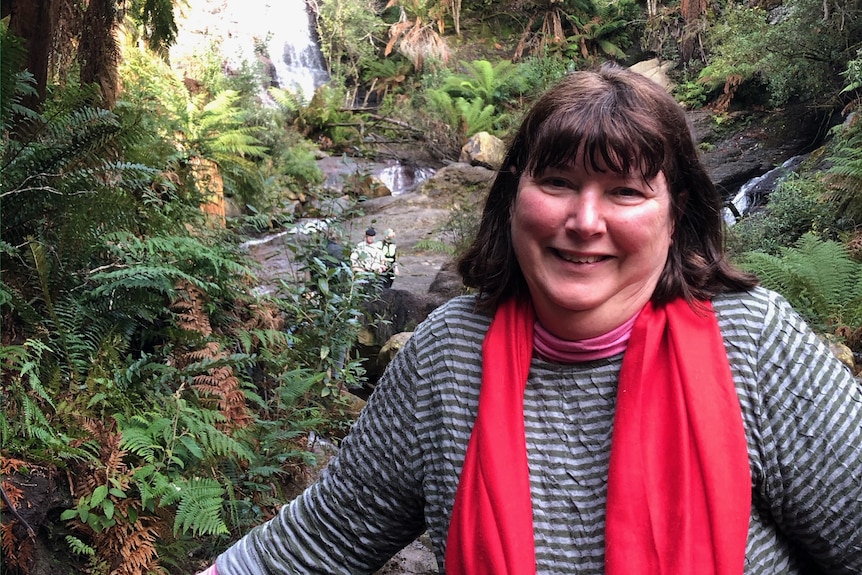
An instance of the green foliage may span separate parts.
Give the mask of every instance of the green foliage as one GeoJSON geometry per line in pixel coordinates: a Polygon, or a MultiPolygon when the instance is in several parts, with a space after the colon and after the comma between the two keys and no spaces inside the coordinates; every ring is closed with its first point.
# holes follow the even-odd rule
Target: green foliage
{"type": "MultiPolygon", "coordinates": [[[[337,148],[346,148],[360,141],[359,124],[351,112],[343,109],[343,104],[345,100],[345,91],[330,84],[326,84],[317,89],[310,102],[306,105],[302,105],[299,101],[283,92],[277,101],[284,107],[295,107],[296,116],[293,123],[300,134],[307,138],[329,140],[331,146],[337,148]]],[[[275,94],[280,94],[275,91],[270,91],[275,94]]]]}
{"type": "MultiPolygon", "coordinates": [[[[103,485],[97,486],[92,495],[80,497],[75,508],[64,511],[61,515],[61,519],[66,521],[73,520],[78,520],[83,524],[88,525],[93,531],[100,533],[116,525],[115,508],[114,499],[110,495],[116,498],[127,498],[126,494],[115,481],[114,486],[103,485]]],[[[88,555],[87,548],[78,539],[71,542],[73,550],[78,550],[88,555]]]]}
{"type": "Polygon", "coordinates": [[[164,294],[172,300],[176,295],[174,288],[179,281],[185,281],[211,296],[233,296],[239,287],[238,279],[250,277],[252,273],[249,267],[237,261],[237,255],[229,245],[215,242],[208,244],[190,236],[151,236],[141,239],[124,231],[105,235],[106,245],[113,257],[113,265],[106,266],[90,274],[91,298],[96,299],[106,297],[129,300],[134,291],[142,289],[164,294]]]}
{"type": "Polygon", "coordinates": [[[479,98],[468,100],[462,97],[453,98],[450,94],[441,90],[429,90],[426,95],[436,112],[441,115],[454,130],[464,138],[471,136],[480,131],[493,131],[493,124],[495,108],[490,104],[486,104],[479,98]]]}
{"type": "Polygon", "coordinates": [[[486,60],[475,60],[471,62],[462,61],[460,65],[464,72],[445,77],[443,83],[439,89],[447,93],[454,98],[462,98],[469,101],[476,100],[496,107],[501,105],[513,98],[517,98],[523,93],[524,87],[520,72],[520,67],[508,60],[502,60],[494,64],[486,60]]]}
{"type": "Polygon", "coordinates": [[[364,71],[362,79],[369,86],[369,90],[377,93],[379,97],[384,98],[390,93],[402,93],[407,87],[413,72],[413,66],[407,59],[400,55],[394,55],[383,59],[369,62],[364,71]]]}
{"type": "Polygon", "coordinates": [[[80,555],[91,557],[95,555],[95,549],[82,541],[78,538],[73,536],[66,536],[66,541],[73,553],[80,555]]]}
{"type": "Polygon", "coordinates": [[[708,98],[707,88],[704,83],[695,79],[684,79],[675,83],[673,89],[673,94],[675,98],[681,105],[687,109],[698,109],[704,106],[708,98]]]}
{"type": "Polygon", "coordinates": [[[846,84],[842,91],[843,92],[854,92],[862,88],[862,49],[856,51],[856,57],[849,61],[846,68],[842,74],[846,79],[846,84]]]}
{"type": "Polygon", "coordinates": [[[187,111],[190,104],[189,93],[181,81],[166,62],[146,51],[130,46],[124,52],[124,57],[118,71],[124,79],[124,89],[121,93],[114,111],[136,136],[125,149],[127,159],[148,165],[167,166],[180,161],[181,155],[175,140],[177,134],[183,133],[188,122],[187,111]]]}
{"type": "Polygon", "coordinates": [[[86,453],[70,445],[69,437],[54,424],[56,410],[53,395],[45,385],[53,387],[52,381],[43,382],[42,355],[50,353],[47,345],[37,340],[27,340],[24,345],[0,346],[0,360],[4,372],[8,378],[4,386],[3,408],[0,412],[0,438],[3,444],[4,455],[28,455],[41,461],[60,463],[64,460],[86,457],[86,453]]]}
{"type": "Polygon", "coordinates": [[[167,50],[176,40],[178,29],[174,17],[174,0],[131,0],[129,8],[129,15],[140,27],[150,49],[159,53],[166,54],[167,50]]]}
{"type": "Polygon", "coordinates": [[[378,6],[369,0],[354,1],[342,0],[328,0],[320,4],[318,12],[318,34],[321,49],[327,61],[327,67],[332,77],[346,85],[358,85],[366,70],[377,58],[375,40],[383,35],[385,24],[378,14],[378,6]]]}
{"type": "Polygon", "coordinates": [[[150,54],[129,45],[121,71],[129,86],[118,105],[118,111],[124,126],[130,126],[140,135],[127,150],[128,155],[148,164],[164,166],[179,177],[173,179],[188,199],[198,201],[212,192],[206,166],[211,162],[216,165],[225,196],[233,198],[240,207],[250,206],[259,211],[269,211],[281,202],[280,175],[272,160],[290,146],[281,136],[285,131],[277,111],[262,107],[258,98],[262,81],[256,69],[246,64],[234,77],[226,78],[222,71],[222,58],[216,47],[194,59],[190,71],[202,85],[193,97],[166,63],[150,54]]]}
{"type": "Polygon", "coordinates": [[[705,36],[706,44],[711,53],[709,63],[701,73],[701,79],[714,88],[721,86],[733,75],[738,75],[743,81],[755,80],[766,86],[771,105],[780,105],[794,98],[819,101],[828,100],[840,91],[840,79],[836,71],[844,69],[855,53],[855,40],[862,31],[862,22],[857,18],[846,18],[846,10],[855,10],[851,3],[843,2],[825,11],[821,2],[814,0],[793,0],[783,4],[781,10],[773,15],[763,9],[732,4],[727,6],[721,18],[715,20],[705,36]]]}
{"type": "Polygon", "coordinates": [[[639,18],[639,11],[634,0],[622,0],[618,2],[610,2],[599,6],[596,14],[571,15],[574,33],[566,38],[567,45],[564,52],[567,56],[576,60],[581,59],[591,66],[604,59],[624,60],[626,56],[625,49],[629,48],[633,42],[635,23],[639,18]]]}
{"type": "Polygon", "coordinates": [[[851,331],[862,326],[862,264],[851,260],[845,246],[837,242],[821,240],[812,234],[806,234],[799,239],[793,247],[783,248],[778,255],[756,252],[748,252],[740,260],[742,267],[758,275],[764,285],[781,293],[816,329],[832,331],[840,327],[849,327],[851,331]]]}
{"type": "Polygon", "coordinates": [[[36,95],[35,80],[32,74],[28,71],[21,71],[22,64],[26,61],[26,50],[21,39],[8,32],[8,19],[2,19],[0,23],[0,51],[2,55],[0,62],[0,121],[4,127],[11,123],[13,115],[17,115],[37,119],[38,115],[33,111],[21,105],[23,97],[36,95]]]}
{"type": "MultiPolygon", "coordinates": [[[[304,275],[298,282],[282,283],[279,304],[286,315],[286,323],[290,325],[291,345],[290,352],[297,364],[307,366],[322,377],[315,387],[323,397],[334,396],[339,389],[361,386],[364,370],[359,361],[350,359],[347,354],[356,341],[364,325],[363,305],[376,295],[375,278],[369,274],[354,274],[349,265],[349,248],[343,248],[341,259],[327,252],[325,234],[314,234],[304,246],[286,246],[293,252],[295,265],[304,275]]],[[[338,230],[334,227],[327,232],[334,237],[340,237],[338,230]]]]}
{"type": "MultiPolygon", "coordinates": [[[[849,121],[833,129],[833,138],[829,145],[829,167],[826,171],[826,180],[830,187],[826,196],[836,208],[839,217],[848,220],[848,227],[862,222],[862,193],[859,188],[862,184],[862,125],[854,114],[849,121]]],[[[862,56],[849,62],[844,73],[847,83],[843,92],[857,92],[862,84],[862,56]]],[[[857,95],[848,108],[858,106],[861,98],[857,95]]]]}
{"type": "Polygon", "coordinates": [[[862,129],[856,128],[848,131],[848,133],[833,140],[833,151],[830,157],[832,163],[827,172],[827,180],[830,185],[830,190],[826,197],[833,203],[839,216],[849,220],[848,224],[862,222],[862,192],[859,187],[862,182],[862,129]]]}
{"type": "Polygon", "coordinates": [[[767,44],[766,40],[771,28],[768,22],[768,13],[760,8],[729,5],[726,10],[722,19],[716,21],[708,31],[706,38],[712,51],[710,62],[700,73],[700,80],[712,90],[723,87],[728,77],[735,75],[741,76],[743,80],[753,79],[760,71],[762,62],[771,56],[764,53],[767,44]]]}
{"type": "Polygon", "coordinates": [[[173,503],[173,498],[178,498],[177,512],[175,517],[174,532],[190,533],[194,536],[214,534],[215,535],[229,533],[228,529],[221,516],[224,491],[221,485],[210,479],[193,478],[175,489],[176,493],[167,492],[171,494],[171,499],[163,498],[163,503],[173,503]]]}
{"type": "Polygon", "coordinates": [[[425,89],[425,96],[435,112],[463,139],[481,131],[500,133],[505,125],[506,119],[504,107],[517,100],[526,88],[519,66],[505,59],[495,64],[486,60],[477,60],[470,62],[461,62],[464,73],[444,75],[439,87],[425,89]]]}
{"type": "Polygon", "coordinates": [[[257,127],[247,125],[247,111],[240,106],[240,94],[232,89],[216,94],[214,99],[207,101],[202,95],[193,99],[193,104],[190,108],[186,133],[187,139],[184,143],[186,157],[190,159],[198,156],[214,162],[219,167],[219,171],[224,183],[224,191],[226,196],[237,196],[249,202],[264,191],[263,175],[259,166],[255,161],[267,157],[267,149],[261,145],[256,133],[257,127]]]}
{"type": "MultiPolygon", "coordinates": [[[[98,261],[102,238],[109,230],[124,229],[139,232],[145,228],[165,225],[156,207],[163,201],[152,185],[159,171],[144,165],[129,163],[118,157],[116,150],[133,136],[123,130],[116,116],[107,111],[87,107],[67,108],[71,103],[61,102],[46,106],[51,112],[50,120],[41,125],[29,121],[26,129],[16,120],[3,131],[5,137],[2,154],[3,179],[0,183],[0,196],[3,202],[2,236],[11,248],[0,253],[0,263],[9,292],[18,294],[11,303],[18,302],[16,312],[31,316],[80,284],[80,272],[98,261]],[[146,220],[140,216],[145,205],[151,206],[146,220]],[[9,139],[20,131],[23,139],[9,139]],[[38,301],[33,300],[33,294],[42,294],[38,301]],[[39,128],[34,134],[30,126],[39,128]]],[[[70,89],[70,98],[81,96],[70,89]]]]}
{"type": "Polygon", "coordinates": [[[564,75],[576,69],[576,65],[574,61],[558,58],[551,54],[540,54],[527,57],[520,65],[519,69],[525,88],[525,93],[529,96],[544,92],[547,88],[559,81],[564,75]]]}
{"type": "MultiPolygon", "coordinates": [[[[288,303],[251,294],[256,279],[230,233],[208,229],[199,208],[201,197],[194,175],[198,160],[214,163],[229,193],[255,203],[286,181],[305,193],[322,182],[311,145],[285,124],[286,109],[251,110],[249,91],[231,90],[231,82],[214,80],[194,99],[163,63],[139,51],[129,51],[122,72],[126,89],[114,112],[93,107],[94,93],[70,83],[61,91],[51,89],[41,114],[20,105],[32,89],[32,79],[8,65],[19,54],[3,28],[2,115],[0,254],[0,310],[4,330],[0,356],[3,371],[0,418],[4,455],[68,470],[90,485],[61,516],[80,532],[66,541],[74,553],[89,557],[94,572],[107,572],[110,563],[101,534],[114,538],[142,518],[154,533],[169,518],[174,531],[157,535],[170,540],[161,549],[163,564],[180,564],[203,535],[216,546],[228,532],[240,533],[283,503],[282,486],[288,484],[298,462],[310,461],[303,440],[310,430],[343,423],[337,391],[363,382],[361,364],[345,355],[361,326],[359,304],[368,296],[344,266],[308,283],[298,277],[288,303]],[[214,373],[230,380],[243,425],[224,415],[214,373]],[[116,450],[106,456],[108,438],[116,450]],[[279,327],[288,318],[290,334],[279,327]]],[[[295,109],[296,118],[320,118],[324,111],[295,109]]],[[[346,117],[333,114],[320,122],[327,130],[346,117]]],[[[335,112],[343,96],[337,93],[325,106],[335,112]]]]}

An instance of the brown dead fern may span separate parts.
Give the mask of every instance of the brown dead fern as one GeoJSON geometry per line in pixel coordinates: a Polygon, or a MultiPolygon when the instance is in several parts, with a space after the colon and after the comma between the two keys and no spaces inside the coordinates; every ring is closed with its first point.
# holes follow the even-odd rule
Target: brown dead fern
{"type": "MultiPolygon", "coordinates": [[[[226,420],[219,426],[226,432],[247,426],[253,419],[245,401],[245,397],[239,381],[231,367],[222,363],[229,358],[229,353],[216,341],[208,341],[201,348],[193,349],[181,353],[174,359],[180,368],[203,361],[219,362],[222,364],[209,368],[205,373],[194,376],[191,386],[199,392],[211,396],[217,401],[217,407],[226,420]]],[[[172,309],[176,314],[178,328],[199,334],[202,339],[210,337],[213,331],[204,307],[206,300],[204,292],[187,282],[181,282],[177,287],[181,296],[172,305],[172,309]]]]}
{"type": "MultiPolygon", "coordinates": [[[[71,527],[89,538],[96,553],[96,558],[108,566],[110,575],[144,575],[150,573],[165,573],[159,564],[155,543],[159,538],[159,533],[169,530],[159,518],[142,513],[140,499],[110,494],[106,497],[112,501],[114,523],[103,530],[97,530],[78,519],[70,521],[71,527]]],[[[83,498],[91,498],[99,486],[112,485],[124,492],[129,491],[134,471],[123,461],[126,453],[120,446],[122,435],[116,428],[116,421],[109,423],[81,417],[80,425],[90,436],[89,440],[99,447],[96,461],[90,461],[78,464],[70,475],[72,483],[71,489],[77,504],[83,498]]],[[[75,447],[83,444],[84,440],[75,440],[75,447]]]]}

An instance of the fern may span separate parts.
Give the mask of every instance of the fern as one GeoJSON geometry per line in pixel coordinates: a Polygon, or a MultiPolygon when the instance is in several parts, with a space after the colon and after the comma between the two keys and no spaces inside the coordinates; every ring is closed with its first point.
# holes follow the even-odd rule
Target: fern
{"type": "Polygon", "coordinates": [[[831,165],[826,171],[826,179],[832,188],[827,197],[837,206],[842,214],[857,222],[862,222],[862,164],[862,130],[858,123],[843,133],[839,132],[832,143],[833,150],[829,158],[831,165]]]}
{"type": "Polygon", "coordinates": [[[462,97],[454,97],[442,90],[427,90],[427,97],[440,115],[450,126],[465,137],[472,135],[480,131],[493,131],[494,127],[493,123],[495,110],[494,106],[486,103],[480,98],[475,98],[469,101],[462,97]]]}
{"type": "Polygon", "coordinates": [[[79,555],[91,557],[95,556],[95,549],[82,541],[78,537],[67,535],[65,539],[71,551],[76,554],[79,555]]]}
{"type": "Polygon", "coordinates": [[[503,102],[510,94],[513,83],[518,77],[519,68],[509,60],[502,60],[495,65],[486,60],[475,60],[471,62],[464,61],[460,63],[465,73],[447,77],[440,88],[456,98],[461,97],[468,101],[478,99],[493,106],[503,102]]]}
{"type": "Polygon", "coordinates": [[[0,121],[5,128],[14,116],[20,116],[33,120],[39,119],[39,115],[34,111],[21,105],[23,98],[31,96],[36,96],[35,79],[30,71],[20,72],[26,61],[27,50],[22,39],[10,34],[8,28],[8,20],[0,21],[0,50],[3,56],[0,60],[0,121]]]}
{"type": "Polygon", "coordinates": [[[495,109],[493,105],[489,104],[485,104],[482,100],[476,99],[468,101],[463,98],[456,98],[455,103],[461,114],[461,118],[464,125],[464,134],[468,137],[482,131],[489,131],[493,130],[493,122],[495,109]]]}
{"type": "Polygon", "coordinates": [[[815,328],[833,330],[839,326],[859,327],[862,323],[862,265],[851,260],[845,246],[837,242],[821,240],[812,234],[805,234],[792,248],[785,248],[780,255],[776,256],[760,252],[748,252],[741,260],[742,267],[758,275],[765,286],[775,290],[785,296],[815,328]]]}
{"type": "Polygon", "coordinates": [[[195,536],[228,534],[229,531],[222,517],[222,506],[224,494],[224,489],[215,480],[203,478],[195,478],[175,485],[176,490],[174,494],[166,493],[162,500],[162,504],[170,504],[179,501],[174,523],[174,533],[190,533],[195,536]]]}

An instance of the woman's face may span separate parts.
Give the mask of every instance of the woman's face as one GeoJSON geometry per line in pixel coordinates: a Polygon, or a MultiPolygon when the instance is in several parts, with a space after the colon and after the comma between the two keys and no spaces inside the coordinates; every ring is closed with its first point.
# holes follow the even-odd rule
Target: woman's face
{"type": "Polygon", "coordinates": [[[650,298],[662,272],[668,255],[673,229],[670,192],[663,172],[647,183],[640,176],[624,177],[610,171],[598,172],[586,169],[580,157],[570,168],[549,170],[539,175],[525,174],[521,176],[512,215],[511,228],[514,251],[529,288],[538,317],[545,328],[561,338],[575,340],[601,335],[619,326],[641,309],[650,298]]]}

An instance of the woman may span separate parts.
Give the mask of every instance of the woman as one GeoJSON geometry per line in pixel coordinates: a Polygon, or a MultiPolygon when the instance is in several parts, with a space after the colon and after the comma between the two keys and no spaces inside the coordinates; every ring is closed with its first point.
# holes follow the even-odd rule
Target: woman
{"type": "Polygon", "coordinates": [[[858,384],[783,300],[728,264],[723,253],[719,195],[699,162],[682,110],[669,95],[649,80],[615,67],[571,74],[546,93],[525,117],[489,194],[476,240],[458,264],[465,281],[478,294],[454,299],[431,314],[394,359],[352,431],[317,484],[217,559],[219,575],[283,573],[370,573],[427,528],[441,569],[448,573],[671,574],[861,573],[862,567],[862,397],[858,384]]]}

